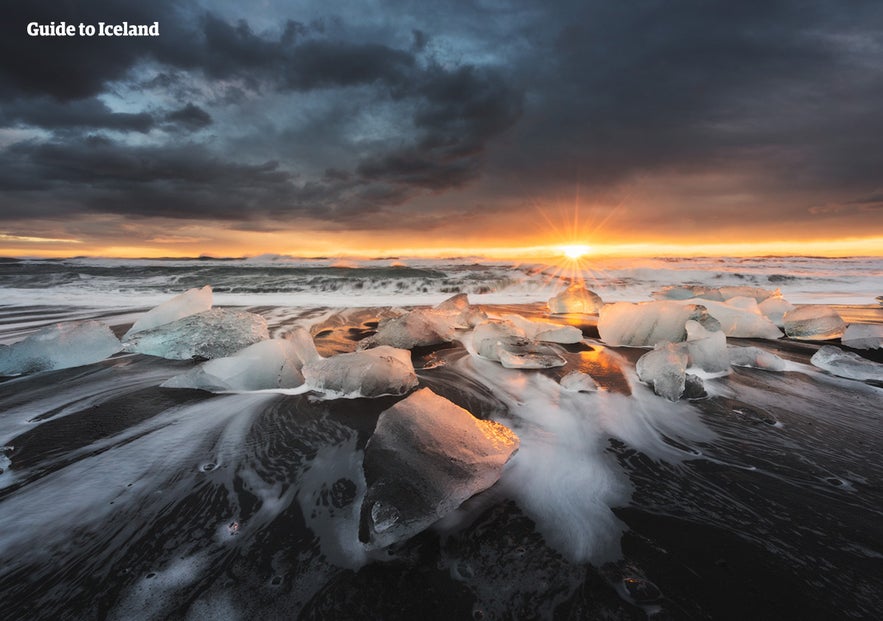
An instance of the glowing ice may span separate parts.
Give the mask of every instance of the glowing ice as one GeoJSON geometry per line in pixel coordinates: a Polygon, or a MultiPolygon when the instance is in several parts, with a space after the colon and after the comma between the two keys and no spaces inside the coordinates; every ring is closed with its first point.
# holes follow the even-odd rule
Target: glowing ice
{"type": "Polygon", "coordinates": [[[478,355],[487,359],[500,362],[505,368],[530,369],[549,368],[561,366],[567,363],[554,348],[534,342],[526,336],[523,330],[512,322],[505,320],[489,320],[478,325],[473,332],[473,344],[478,355]]]}
{"type": "Polygon", "coordinates": [[[364,468],[368,488],[361,509],[360,539],[370,548],[381,548],[413,536],[455,509],[467,499],[493,485],[500,477],[504,466],[519,446],[519,439],[510,429],[496,422],[476,419],[471,413],[424,387],[380,414],[376,428],[365,449],[364,468]]]}
{"type": "Polygon", "coordinates": [[[656,301],[638,304],[623,302],[606,305],[601,311],[598,326],[601,339],[608,345],[617,346],[649,347],[664,342],[675,342],[684,341],[686,337],[685,323],[689,320],[695,320],[706,327],[712,329],[716,328],[717,322],[710,319],[704,305],[684,304],[672,301],[656,301]]]}
{"type": "Polygon", "coordinates": [[[655,393],[671,401],[677,401],[684,392],[686,381],[686,369],[688,362],[688,356],[685,345],[679,343],[665,343],[659,345],[653,350],[646,353],[637,360],[636,370],[640,380],[651,385],[655,393]]]}
{"type": "Polygon", "coordinates": [[[754,298],[744,297],[730,298],[727,302],[703,301],[709,315],[719,321],[722,330],[728,337],[749,338],[777,339],[783,336],[782,332],[766,317],[761,313],[754,298]]]}
{"type": "Polygon", "coordinates": [[[575,326],[563,325],[550,322],[530,320],[516,314],[504,315],[504,319],[510,321],[523,331],[528,338],[537,341],[550,342],[566,344],[577,343],[581,341],[583,337],[581,330],[575,326]]]}
{"type": "Polygon", "coordinates": [[[124,349],[128,351],[157,356],[170,359],[217,358],[228,356],[250,345],[269,338],[266,320],[259,315],[247,312],[222,309],[213,309],[185,317],[166,324],[127,335],[124,339],[124,349]]]}
{"type": "Polygon", "coordinates": [[[23,340],[8,346],[0,345],[0,375],[15,375],[80,366],[100,361],[121,350],[121,343],[106,325],[97,321],[89,320],[80,322],[60,323],[45,327],[27,337],[23,340]]]}
{"type": "Polygon", "coordinates": [[[549,300],[548,305],[549,311],[554,314],[582,313],[583,314],[597,314],[603,306],[603,302],[601,297],[581,284],[577,283],[572,285],[567,289],[549,300]]]}
{"type": "Polygon", "coordinates": [[[786,366],[785,361],[776,355],[754,346],[747,347],[730,347],[729,352],[730,364],[735,366],[748,367],[780,372],[785,370],[786,366]]]}
{"type": "Polygon", "coordinates": [[[417,386],[418,382],[411,360],[410,351],[383,345],[375,348],[323,358],[316,353],[304,353],[300,355],[304,362],[302,372],[307,386],[315,390],[346,398],[373,397],[405,394],[417,386]]]}
{"type": "Polygon", "coordinates": [[[758,310],[779,328],[784,327],[784,315],[793,310],[795,306],[780,296],[772,296],[758,303],[758,310]]]}
{"type": "Polygon", "coordinates": [[[214,392],[229,391],[246,391],[283,388],[293,388],[303,384],[304,380],[301,370],[303,363],[299,356],[295,343],[288,339],[272,339],[253,344],[231,356],[210,360],[181,375],[176,376],[163,383],[162,387],[201,389],[214,392]]]}
{"type": "Polygon", "coordinates": [[[435,311],[453,316],[455,327],[467,329],[475,326],[487,319],[487,315],[478,307],[470,304],[466,293],[459,293],[445,300],[434,307],[435,311]]]}
{"type": "Polygon", "coordinates": [[[838,338],[843,334],[846,326],[839,314],[829,306],[821,305],[809,305],[796,308],[784,315],[784,328],[788,337],[803,340],[826,340],[838,338]]]}
{"type": "Polygon", "coordinates": [[[854,323],[848,325],[841,339],[841,343],[846,346],[857,349],[880,349],[883,344],[883,325],[879,324],[862,324],[854,323]]]}
{"type": "Polygon", "coordinates": [[[125,336],[160,326],[183,318],[187,316],[203,312],[211,309],[213,301],[212,288],[207,285],[199,289],[193,288],[153,308],[140,317],[129,330],[125,336]]]}
{"type": "Polygon", "coordinates": [[[690,366],[698,367],[709,373],[719,373],[728,371],[730,367],[729,355],[727,351],[726,336],[722,331],[708,331],[700,324],[693,320],[688,320],[685,325],[687,336],[686,343],[690,366]]]}
{"type": "Polygon", "coordinates": [[[573,371],[561,378],[560,383],[561,387],[567,390],[577,392],[594,392],[598,391],[598,387],[594,379],[588,374],[578,371],[573,371]]]}
{"type": "Polygon", "coordinates": [[[811,363],[816,366],[840,377],[859,380],[868,380],[883,381],[883,364],[868,360],[852,352],[846,352],[835,346],[826,345],[821,347],[811,358],[811,363]]]}

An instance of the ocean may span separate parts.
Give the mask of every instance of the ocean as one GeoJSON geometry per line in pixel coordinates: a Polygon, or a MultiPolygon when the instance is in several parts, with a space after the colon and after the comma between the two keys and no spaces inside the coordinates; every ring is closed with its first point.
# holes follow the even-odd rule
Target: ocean
{"type": "MultiPolygon", "coordinates": [[[[583,332],[580,342],[553,346],[565,364],[557,369],[513,370],[477,356],[470,331],[446,344],[413,348],[411,358],[420,387],[430,389],[483,420],[497,421],[516,433],[521,443],[494,486],[476,495],[414,536],[380,549],[368,549],[359,535],[360,506],[372,481],[364,457],[380,416],[403,396],[343,399],[308,391],[218,391],[159,386],[200,363],[125,352],[91,364],[3,378],[0,382],[0,592],[5,619],[646,619],[859,619],[875,617],[883,604],[879,573],[883,549],[881,465],[883,381],[838,378],[809,362],[821,346],[841,343],[791,339],[727,338],[728,346],[754,346],[783,359],[784,372],[734,366],[724,374],[700,374],[702,391],[675,402],[663,398],[637,376],[636,364],[647,348],[609,346],[600,338],[597,315],[550,317],[545,302],[574,282],[583,282],[606,302],[643,302],[667,286],[776,288],[793,304],[831,304],[848,323],[883,324],[883,258],[776,257],[507,262],[475,258],[338,260],[264,256],[255,259],[119,260],[81,258],[58,260],[8,259],[0,262],[0,344],[9,345],[53,323],[98,319],[120,336],[148,309],[190,288],[212,285],[215,305],[259,313],[276,339],[304,327],[324,357],[351,352],[387,318],[464,293],[491,318],[512,314],[575,326],[583,332]],[[591,375],[598,391],[564,391],[561,379],[572,370],[591,375]]],[[[880,362],[879,350],[855,350],[864,359],[880,362]]],[[[444,433],[425,441],[444,450],[444,433]]]]}

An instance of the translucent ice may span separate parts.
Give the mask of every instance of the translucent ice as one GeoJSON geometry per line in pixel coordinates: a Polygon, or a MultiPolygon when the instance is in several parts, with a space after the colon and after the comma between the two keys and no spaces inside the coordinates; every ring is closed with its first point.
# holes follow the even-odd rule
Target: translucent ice
{"type": "Polygon", "coordinates": [[[758,347],[751,346],[749,347],[731,347],[729,350],[730,363],[735,366],[748,367],[780,372],[786,370],[786,362],[779,357],[758,347]]]}
{"type": "Polygon", "coordinates": [[[597,384],[591,376],[585,373],[578,371],[573,371],[561,378],[560,383],[561,387],[567,390],[577,392],[596,392],[598,388],[597,384]]]}
{"type": "Polygon", "coordinates": [[[499,350],[504,346],[521,346],[529,344],[530,340],[523,330],[510,321],[498,320],[489,320],[479,324],[473,331],[473,345],[479,356],[492,360],[499,361],[499,350]]]}
{"type": "Polygon", "coordinates": [[[127,332],[126,336],[178,320],[187,316],[203,312],[211,309],[213,301],[212,288],[208,284],[200,289],[193,288],[153,308],[140,317],[127,332]]]}
{"type": "Polygon", "coordinates": [[[677,401],[684,392],[686,380],[686,369],[688,362],[688,356],[685,345],[678,343],[665,343],[659,345],[653,350],[646,353],[637,360],[636,370],[640,380],[651,385],[655,393],[671,401],[677,401]]]}
{"type": "Polygon", "coordinates": [[[780,295],[780,289],[773,290],[744,286],[733,286],[716,288],[706,286],[697,285],[693,286],[668,286],[650,294],[656,299],[662,299],[681,300],[697,298],[715,301],[725,301],[735,297],[750,297],[760,302],[774,296],[780,295]]]}
{"type": "Polygon", "coordinates": [[[849,347],[857,349],[880,349],[883,344],[883,325],[879,324],[862,324],[854,323],[848,325],[841,339],[842,344],[849,347]]]}
{"type": "Polygon", "coordinates": [[[97,321],[89,320],[80,322],[60,323],[45,327],[27,337],[23,340],[8,346],[0,345],[0,375],[15,375],[80,366],[102,360],[121,350],[121,343],[106,325],[97,321]]]}
{"type": "Polygon", "coordinates": [[[774,296],[766,299],[759,303],[758,307],[761,313],[765,316],[778,327],[784,327],[784,314],[794,310],[795,306],[780,296],[774,296]]]}
{"type": "Polygon", "coordinates": [[[362,505],[359,537],[371,548],[381,548],[413,536],[455,509],[470,497],[492,486],[500,477],[504,466],[519,446],[519,439],[510,429],[496,422],[477,419],[472,414],[424,387],[380,414],[376,428],[365,449],[364,468],[368,488],[362,505]]]}
{"type": "Polygon", "coordinates": [[[231,391],[246,391],[283,388],[293,388],[303,384],[304,380],[301,370],[303,363],[299,356],[295,343],[288,339],[273,339],[259,342],[251,345],[231,356],[210,360],[181,375],[176,376],[163,383],[162,387],[201,389],[214,392],[231,391]]]}
{"type": "Polygon", "coordinates": [[[677,342],[685,340],[686,336],[685,322],[692,319],[711,329],[715,328],[717,322],[710,319],[704,306],[668,301],[656,301],[638,304],[623,302],[606,305],[601,311],[598,326],[600,337],[607,345],[618,346],[650,347],[663,342],[677,342]]]}
{"type": "Polygon", "coordinates": [[[435,313],[430,309],[415,309],[399,317],[390,319],[382,323],[375,334],[359,343],[361,348],[377,345],[386,345],[398,348],[407,349],[438,344],[453,340],[455,333],[454,327],[448,319],[435,313]]]}
{"type": "Polygon", "coordinates": [[[738,297],[730,299],[726,302],[717,302],[709,300],[704,302],[707,312],[719,322],[722,330],[728,337],[749,338],[777,339],[783,336],[782,332],[767,318],[760,311],[754,298],[738,297]]]}
{"type": "Polygon", "coordinates": [[[543,321],[530,320],[516,314],[504,315],[504,319],[510,321],[523,331],[528,338],[537,341],[550,342],[566,344],[579,342],[583,339],[582,331],[578,328],[574,326],[564,325],[543,321]]]}
{"type": "Polygon", "coordinates": [[[467,294],[461,293],[453,296],[445,300],[434,307],[435,311],[453,316],[453,325],[458,328],[468,329],[477,325],[487,319],[487,315],[478,307],[470,304],[467,294]]]}
{"type": "Polygon", "coordinates": [[[809,305],[796,308],[784,315],[784,329],[789,338],[804,340],[826,340],[838,338],[843,334],[846,326],[839,314],[834,309],[824,305],[809,305]]]}
{"type": "Polygon", "coordinates": [[[811,358],[811,363],[816,366],[840,377],[859,380],[868,380],[883,381],[883,364],[868,360],[852,352],[846,352],[835,346],[826,345],[821,347],[811,358]]]}
{"type": "Polygon", "coordinates": [[[418,382],[411,360],[410,351],[387,346],[379,346],[375,348],[349,353],[339,354],[326,358],[305,356],[302,372],[308,387],[315,390],[346,398],[373,397],[405,394],[417,386],[418,382]]]}
{"type": "Polygon", "coordinates": [[[124,339],[124,349],[128,351],[157,356],[170,359],[217,358],[228,356],[250,345],[269,338],[266,320],[259,315],[247,312],[222,309],[213,309],[184,317],[175,321],[127,335],[124,339]]]}
{"type": "Polygon", "coordinates": [[[524,331],[513,322],[504,320],[489,320],[478,325],[473,332],[473,344],[478,355],[489,360],[499,361],[505,368],[533,369],[563,366],[566,362],[553,347],[534,342],[526,336],[524,331]]]}
{"type": "Polygon", "coordinates": [[[710,373],[720,373],[728,371],[730,367],[730,362],[727,350],[726,337],[722,331],[708,331],[700,324],[693,320],[688,320],[685,325],[687,336],[686,343],[690,366],[699,368],[710,373]]]}
{"type": "Polygon", "coordinates": [[[571,286],[567,289],[549,300],[548,305],[549,311],[554,314],[582,313],[585,314],[597,314],[603,306],[603,302],[600,296],[583,285],[578,283],[571,286]]]}

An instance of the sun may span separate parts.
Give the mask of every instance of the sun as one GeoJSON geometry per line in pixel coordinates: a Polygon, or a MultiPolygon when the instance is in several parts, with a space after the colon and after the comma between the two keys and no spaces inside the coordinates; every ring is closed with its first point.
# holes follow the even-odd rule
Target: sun
{"type": "Polygon", "coordinates": [[[573,260],[577,260],[591,253],[592,250],[590,246],[582,244],[576,244],[574,245],[564,245],[559,247],[559,249],[566,258],[573,260]]]}

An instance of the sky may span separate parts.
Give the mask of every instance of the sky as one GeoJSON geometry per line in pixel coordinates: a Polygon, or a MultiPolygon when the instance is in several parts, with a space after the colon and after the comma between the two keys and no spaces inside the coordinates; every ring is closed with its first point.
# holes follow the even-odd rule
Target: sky
{"type": "Polygon", "coordinates": [[[343,1],[133,0],[11,0],[0,22],[0,256],[238,256],[271,253],[298,255],[528,254],[577,243],[608,254],[883,254],[883,2],[869,1],[559,0],[343,1]],[[55,23],[159,24],[159,37],[30,37],[26,25],[55,23]]]}

